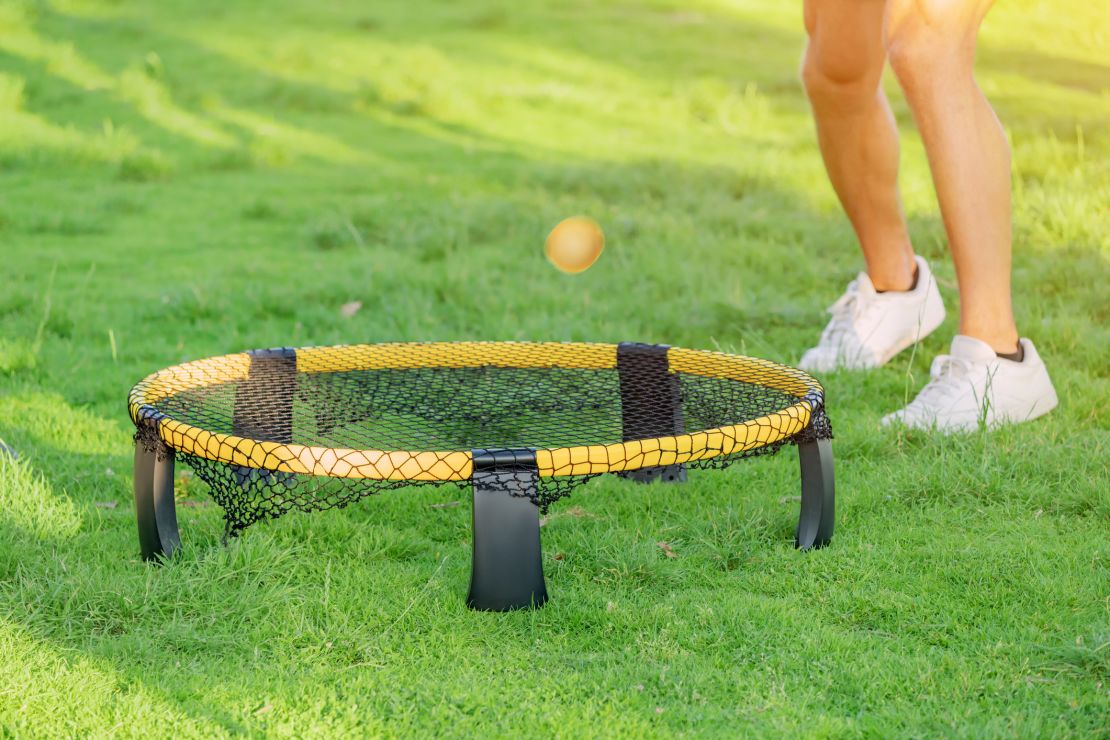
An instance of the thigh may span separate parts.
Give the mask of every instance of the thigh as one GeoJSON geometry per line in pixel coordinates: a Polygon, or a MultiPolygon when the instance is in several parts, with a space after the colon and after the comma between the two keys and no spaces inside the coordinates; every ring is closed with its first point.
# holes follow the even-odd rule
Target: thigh
{"type": "Polygon", "coordinates": [[[864,77],[880,77],[885,59],[885,51],[883,41],[883,21],[887,0],[804,0],[804,18],[809,41],[807,48],[807,64],[815,65],[823,75],[835,81],[854,81],[864,77]]]}
{"type": "Polygon", "coordinates": [[[954,41],[973,41],[984,18],[996,0],[887,0],[887,13],[884,24],[884,35],[887,41],[901,34],[916,34],[946,37],[954,41]]]}

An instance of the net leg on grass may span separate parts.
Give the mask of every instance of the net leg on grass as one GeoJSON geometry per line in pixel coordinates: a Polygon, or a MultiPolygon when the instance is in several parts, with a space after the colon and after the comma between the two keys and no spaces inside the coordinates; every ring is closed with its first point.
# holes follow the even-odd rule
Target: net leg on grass
{"type": "Polygon", "coordinates": [[[475,610],[501,611],[542,606],[548,598],[543,572],[539,525],[539,508],[533,501],[539,481],[534,452],[530,450],[474,450],[473,499],[473,543],[472,576],[466,605],[475,610]]]}
{"type": "Polygon", "coordinates": [[[136,513],[142,559],[153,560],[171,556],[180,546],[174,495],[174,479],[175,457],[173,450],[165,446],[162,442],[140,438],[135,441],[134,490],[136,513]]]}
{"type": "Polygon", "coordinates": [[[833,536],[835,513],[834,467],[830,439],[816,439],[798,443],[801,478],[801,507],[799,521],[796,531],[796,547],[806,550],[827,545],[833,536]]]}
{"type": "MultiPolygon", "coordinates": [[[[670,373],[667,352],[670,346],[635,343],[620,343],[617,350],[617,365],[620,389],[623,436],[623,441],[667,436],[684,433],[680,383],[677,375],[670,373]]],[[[686,482],[686,468],[684,464],[644,468],[623,473],[623,477],[643,483],[648,483],[658,480],[668,483],[686,482]]]]}

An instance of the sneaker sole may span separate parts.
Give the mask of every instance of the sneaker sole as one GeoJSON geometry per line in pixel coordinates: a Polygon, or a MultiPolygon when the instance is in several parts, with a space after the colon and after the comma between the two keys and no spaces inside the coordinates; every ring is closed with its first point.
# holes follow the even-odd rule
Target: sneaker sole
{"type": "MultiPolygon", "coordinates": [[[[935,432],[946,435],[955,434],[967,434],[976,432],[980,430],[979,421],[962,423],[944,423],[934,420],[929,423],[923,423],[917,420],[907,420],[896,415],[898,411],[881,417],[880,427],[888,428],[896,425],[909,429],[927,432],[935,432]]],[[[1046,398],[1047,403],[1043,405],[1034,404],[1033,408],[1024,415],[1006,415],[992,418],[986,425],[987,431],[994,431],[1002,427],[1030,422],[1045,416],[1057,408],[1059,404],[1057,394],[1054,392],[1046,398]]]]}

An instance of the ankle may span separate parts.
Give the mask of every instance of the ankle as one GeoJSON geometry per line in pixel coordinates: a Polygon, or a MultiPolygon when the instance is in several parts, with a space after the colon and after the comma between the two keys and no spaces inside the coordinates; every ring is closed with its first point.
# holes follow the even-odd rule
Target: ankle
{"type": "Polygon", "coordinates": [[[959,334],[977,339],[989,345],[999,357],[1020,362],[1024,355],[1024,349],[1016,330],[991,332],[968,330],[961,327],[959,334]]]}
{"type": "Polygon", "coordinates": [[[915,260],[912,263],[912,270],[907,277],[904,273],[892,279],[886,275],[878,276],[868,274],[877,293],[896,292],[911,292],[917,288],[920,270],[915,260]]]}

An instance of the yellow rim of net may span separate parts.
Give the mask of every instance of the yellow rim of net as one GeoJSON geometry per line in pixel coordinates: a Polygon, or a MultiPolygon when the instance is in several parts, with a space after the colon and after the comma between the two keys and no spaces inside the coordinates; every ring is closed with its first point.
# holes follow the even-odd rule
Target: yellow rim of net
{"type": "MultiPolygon", "coordinates": [[[[162,441],[172,449],[221,463],[306,475],[359,479],[439,481],[468,481],[473,471],[473,454],[471,450],[415,451],[335,448],[256,440],[228,434],[211,432],[168,417],[152,405],[185,390],[247,379],[252,355],[240,353],[185,363],[154,373],[136,385],[129,394],[129,412],[134,423],[153,422],[162,441]]],[[[691,433],[607,444],[539,449],[535,451],[539,477],[590,475],[685,463],[752,450],[789,438],[805,429],[824,393],[820,383],[801,371],[761,359],[723,353],[671,347],[666,351],[671,372],[755,383],[778,390],[800,399],[789,407],[746,422],[691,433]]],[[[297,348],[296,354],[297,373],[318,373],[381,369],[448,368],[475,367],[613,369],[617,366],[617,345],[585,343],[468,342],[429,342],[297,348]]]]}

